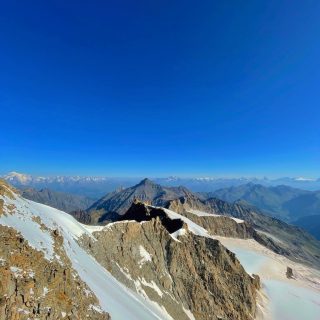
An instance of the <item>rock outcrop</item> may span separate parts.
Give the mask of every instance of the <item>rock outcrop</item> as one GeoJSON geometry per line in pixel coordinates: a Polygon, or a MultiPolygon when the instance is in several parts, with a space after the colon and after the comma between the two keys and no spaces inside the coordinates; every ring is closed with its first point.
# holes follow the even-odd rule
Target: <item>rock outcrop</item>
{"type": "Polygon", "coordinates": [[[59,253],[59,259],[55,259],[50,261],[45,258],[43,253],[32,248],[24,238],[12,228],[0,225],[0,319],[6,320],[43,319],[49,320],[58,319],[65,319],[72,320],[85,319],[106,320],[110,318],[108,314],[100,310],[97,299],[72,268],[70,262],[62,248],[62,238],[57,231],[52,233],[55,243],[56,252],[59,253]]]}
{"type": "Polygon", "coordinates": [[[257,290],[260,286],[258,277],[253,278],[247,274],[233,253],[226,249],[219,241],[209,238],[198,236],[188,231],[188,226],[180,219],[170,219],[163,209],[153,208],[136,202],[122,218],[128,221],[121,221],[107,225],[103,230],[93,233],[97,241],[93,241],[88,237],[83,237],[81,242],[96,259],[101,264],[119,280],[129,287],[162,306],[171,317],[178,320],[190,319],[190,311],[196,320],[213,319],[237,319],[242,320],[251,319],[255,316],[257,290]]]}

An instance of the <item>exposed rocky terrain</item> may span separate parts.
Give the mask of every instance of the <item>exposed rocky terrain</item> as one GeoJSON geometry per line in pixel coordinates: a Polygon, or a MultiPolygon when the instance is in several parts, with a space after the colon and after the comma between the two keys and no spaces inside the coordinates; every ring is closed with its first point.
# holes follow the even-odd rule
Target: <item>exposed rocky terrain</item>
{"type": "MultiPolygon", "coordinates": [[[[67,213],[22,198],[19,193],[4,182],[0,182],[0,290],[0,319],[104,319],[129,320],[168,319],[184,320],[225,319],[270,319],[266,295],[270,294],[273,303],[279,308],[291,297],[291,293],[312,304],[306,308],[317,315],[313,301],[320,301],[318,294],[319,288],[317,271],[288,260],[284,256],[301,260],[303,256],[312,253],[307,251],[298,253],[298,247],[302,252],[307,244],[304,239],[287,250],[287,238],[281,238],[261,229],[277,226],[285,235],[288,231],[286,225],[256,212],[244,203],[229,204],[219,199],[201,199],[184,188],[183,195],[172,200],[173,194],[153,198],[166,207],[151,205],[147,196],[144,203],[134,197],[128,210],[123,215],[112,213],[117,221],[104,226],[82,225],[67,213]],[[289,285],[290,294],[275,298],[279,285],[289,285]],[[301,286],[309,289],[306,299],[303,291],[299,291],[301,286]],[[270,283],[269,279],[276,279],[276,288],[270,283]]],[[[78,211],[79,217],[88,219],[88,212],[78,211]]]]}
{"type": "MultiPolygon", "coordinates": [[[[0,195],[1,199],[0,208],[0,319],[8,320],[25,319],[92,319],[103,320],[110,319],[109,315],[100,309],[99,302],[94,294],[73,268],[70,260],[63,246],[64,239],[58,229],[48,229],[43,223],[39,217],[33,216],[32,221],[39,229],[49,234],[52,242],[53,255],[51,259],[46,258],[45,254],[31,246],[27,239],[13,227],[6,226],[4,221],[11,221],[17,210],[14,202],[18,192],[2,181],[0,181],[0,195]],[[13,200],[11,204],[6,203],[6,199],[13,200]]],[[[25,221],[21,221],[22,226],[25,221]]],[[[28,228],[26,223],[25,228],[28,228]]]]}
{"type": "Polygon", "coordinates": [[[2,245],[0,250],[1,264],[0,270],[1,292],[0,310],[4,319],[104,319],[128,319],[252,319],[256,311],[256,298],[259,287],[259,278],[248,275],[234,255],[216,240],[189,232],[188,227],[181,219],[175,219],[166,213],[165,209],[159,209],[140,204],[134,204],[122,219],[138,218],[143,221],[122,221],[103,227],[86,227],[80,224],[68,214],[22,198],[8,185],[1,183],[1,200],[0,232],[2,245]]]}
{"type": "MultiPolygon", "coordinates": [[[[145,179],[137,185],[133,187],[109,194],[95,203],[87,212],[90,216],[90,224],[104,224],[108,222],[122,220],[121,216],[126,212],[135,199],[140,200],[152,205],[165,207],[190,217],[190,210],[197,210],[208,213],[224,216],[229,216],[243,220],[247,223],[247,227],[229,222],[227,227],[223,222],[223,218],[220,218],[220,225],[216,219],[211,227],[212,232],[219,235],[231,237],[235,235],[242,238],[248,233],[258,241],[274,251],[297,261],[318,267],[320,264],[320,242],[314,238],[307,232],[302,229],[288,224],[280,220],[264,214],[256,208],[243,201],[239,201],[231,203],[215,198],[205,199],[183,187],[177,188],[164,188],[147,179],[145,179]]],[[[212,219],[203,217],[199,220],[195,215],[191,215],[192,219],[201,225],[209,226],[212,219]]],[[[89,218],[83,214],[81,222],[88,221],[89,218]]]]}
{"type": "Polygon", "coordinates": [[[76,272],[72,269],[70,261],[61,247],[62,238],[58,233],[54,234],[56,251],[59,255],[59,260],[48,261],[44,256],[44,254],[32,248],[24,238],[12,228],[0,226],[0,319],[6,320],[21,319],[87,319],[85,318],[100,320],[110,319],[109,315],[103,312],[97,307],[98,301],[83,281],[77,276],[76,272]]]}
{"type": "MultiPolygon", "coordinates": [[[[302,229],[288,224],[280,220],[263,214],[257,209],[248,205],[244,202],[229,203],[216,198],[212,198],[205,200],[198,199],[194,196],[187,198],[182,198],[167,203],[167,207],[175,211],[188,216],[190,218],[199,220],[195,215],[190,216],[190,210],[194,209],[213,214],[224,216],[228,216],[244,220],[256,230],[253,237],[259,242],[276,252],[286,256],[296,261],[317,267],[320,267],[320,242],[314,238],[308,233],[302,229]]],[[[201,217],[202,223],[207,225],[209,218],[201,217]]],[[[218,229],[214,231],[222,233],[218,229]]]]}
{"type": "Polygon", "coordinates": [[[226,249],[216,240],[195,235],[188,231],[188,227],[182,220],[170,218],[163,209],[149,207],[141,203],[134,203],[129,210],[123,217],[124,222],[114,223],[106,227],[101,231],[93,233],[97,241],[92,242],[88,239],[83,239],[83,243],[96,259],[121,281],[139,293],[149,296],[154,301],[164,306],[166,310],[173,319],[189,319],[188,312],[192,313],[195,319],[252,319],[255,313],[256,303],[256,291],[260,286],[258,277],[253,278],[246,273],[233,253],[226,249]],[[110,243],[117,244],[110,247],[110,243]]]}

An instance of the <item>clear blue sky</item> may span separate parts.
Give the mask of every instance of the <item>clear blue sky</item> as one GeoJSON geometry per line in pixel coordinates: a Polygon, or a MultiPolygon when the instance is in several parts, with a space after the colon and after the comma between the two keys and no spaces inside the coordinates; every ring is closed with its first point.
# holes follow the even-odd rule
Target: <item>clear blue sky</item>
{"type": "Polygon", "coordinates": [[[0,92],[1,126],[0,173],[13,170],[36,174],[151,175],[259,175],[276,176],[295,175],[320,176],[320,1],[212,1],[118,1],[2,1],[0,15],[0,92]]]}

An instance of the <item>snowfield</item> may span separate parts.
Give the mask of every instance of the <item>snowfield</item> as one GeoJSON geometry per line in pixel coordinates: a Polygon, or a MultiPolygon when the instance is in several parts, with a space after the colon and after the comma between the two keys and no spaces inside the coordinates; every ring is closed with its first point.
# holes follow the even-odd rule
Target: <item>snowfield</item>
{"type": "Polygon", "coordinates": [[[81,235],[86,234],[94,239],[90,232],[100,228],[93,228],[84,226],[75,220],[73,217],[66,213],[50,207],[24,199],[16,195],[16,199],[12,200],[4,196],[0,196],[4,201],[5,205],[13,205],[17,208],[11,213],[7,210],[7,214],[0,216],[0,224],[11,227],[20,232],[33,248],[43,252],[48,260],[57,258],[54,253],[53,245],[54,243],[50,233],[53,230],[58,229],[60,233],[64,238],[64,248],[72,263],[73,267],[99,300],[101,309],[109,313],[113,319],[119,320],[128,319],[171,319],[164,309],[155,303],[135,293],[120,283],[91,256],[78,245],[77,240],[81,235]],[[38,216],[46,228],[41,227],[39,223],[34,219],[38,216]]]}
{"type": "MultiPolygon", "coordinates": [[[[197,210],[189,209],[188,212],[189,212],[200,217],[208,216],[209,217],[222,217],[222,215],[221,215],[210,213],[205,212],[197,210]]],[[[244,220],[228,216],[223,216],[231,219],[238,223],[243,223],[244,221],[244,220]]]]}
{"type": "Polygon", "coordinates": [[[260,298],[258,302],[258,313],[256,319],[261,320],[271,319],[278,320],[320,320],[320,272],[297,263],[293,262],[282,256],[275,253],[264,247],[252,239],[244,240],[219,237],[214,237],[217,239],[231,251],[234,252],[246,271],[250,274],[254,273],[259,275],[262,283],[262,290],[260,298]],[[292,268],[294,273],[294,279],[287,279],[286,272],[288,266],[292,268]]]}

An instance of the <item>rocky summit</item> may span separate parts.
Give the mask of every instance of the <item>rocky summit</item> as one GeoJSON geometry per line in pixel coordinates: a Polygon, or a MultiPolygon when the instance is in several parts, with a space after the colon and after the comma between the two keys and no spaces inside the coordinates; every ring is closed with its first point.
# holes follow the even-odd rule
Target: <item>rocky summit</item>
{"type": "Polygon", "coordinates": [[[132,187],[110,193],[103,197],[92,205],[87,211],[91,215],[92,223],[98,223],[102,224],[108,222],[118,220],[118,216],[124,214],[135,200],[139,200],[157,206],[164,206],[168,200],[172,200],[182,196],[188,196],[192,194],[189,190],[183,187],[164,187],[146,178],[139,183],[132,187]]]}

